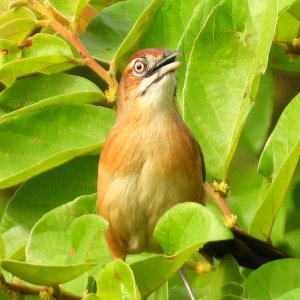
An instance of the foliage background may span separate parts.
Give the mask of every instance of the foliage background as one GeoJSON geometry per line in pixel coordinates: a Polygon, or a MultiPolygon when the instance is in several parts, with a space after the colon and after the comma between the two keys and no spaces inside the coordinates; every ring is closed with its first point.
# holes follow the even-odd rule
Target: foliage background
{"type": "Polygon", "coordinates": [[[300,1],[292,0],[238,0],[210,1],[144,0],[113,1],[97,0],[58,1],[18,1],[2,0],[0,4],[0,79],[1,83],[0,106],[0,189],[1,237],[0,250],[2,273],[1,300],[20,296],[20,279],[30,286],[32,295],[24,297],[31,300],[58,294],[58,287],[86,299],[140,299],[152,293],[152,299],[187,299],[187,295],[175,272],[185,261],[190,281],[199,299],[296,299],[300,294],[299,266],[300,244],[300,175],[298,161],[300,152],[299,39],[300,1]],[[106,135],[113,123],[114,114],[112,101],[116,82],[108,75],[120,74],[129,57],[137,48],[162,47],[181,50],[183,63],[178,72],[177,106],[203,149],[209,180],[227,180],[230,184],[229,205],[237,215],[239,224],[251,234],[264,240],[269,240],[292,254],[295,258],[270,263],[252,272],[240,268],[229,255],[208,272],[203,272],[207,266],[201,258],[192,254],[200,246],[210,240],[231,238],[214,208],[207,209],[191,204],[176,207],[160,221],[155,234],[164,249],[164,255],[143,254],[129,258],[126,264],[120,261],[111,263],[102,233],[107,223],[96,215],[95,199],[98,157],[106,135]],[[92,55],[103,68],[93,65],[92,55]],[[45,289],[40,286],[54,287],[45,289]]]}

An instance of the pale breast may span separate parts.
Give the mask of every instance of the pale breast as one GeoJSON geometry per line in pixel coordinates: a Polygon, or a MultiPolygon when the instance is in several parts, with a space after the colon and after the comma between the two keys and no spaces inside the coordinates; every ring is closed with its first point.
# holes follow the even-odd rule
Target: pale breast
{"type": "Polygon", "coordinates": [[[103,211],[107,211],[106,215],[116,239],[129,253],[155,249],[157,246],[152,237],[154,228],[158,220],[166,210],[180,202],[192,201],[203,203],[204,192],[201,165],[201,159],[197,143],[176,112],[174,114],[162,115],[150,119],[151,121],[138,124],[116,124],[110,135],[102,152],[99,165],[99,183],[98,190],[99,206],[104,207],[103,211]],[[121,131],[119,126],[123,126],[121,131]]]}

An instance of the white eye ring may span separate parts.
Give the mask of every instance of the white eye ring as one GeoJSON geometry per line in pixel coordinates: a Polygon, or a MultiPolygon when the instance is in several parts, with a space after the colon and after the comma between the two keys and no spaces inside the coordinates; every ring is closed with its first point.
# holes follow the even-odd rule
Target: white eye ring
{"type": "Polygon", "coordinates": [[[144,74],[146,69],[146,64],[143,62],[139,60],[137,60],[134,64],[133,69],[134,73],[139,76],[144,74]]]}

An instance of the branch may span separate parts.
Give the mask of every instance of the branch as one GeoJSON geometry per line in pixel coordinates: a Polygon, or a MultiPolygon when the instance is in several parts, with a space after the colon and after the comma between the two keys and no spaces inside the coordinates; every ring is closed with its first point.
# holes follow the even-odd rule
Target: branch
{"type": "Polygon", "coordinates": [[[242,230],[238,224],[236,222],[236,216],[234,215],[229,207],[226,202],[224,196],[225,193],[220,191],[220,189],[216,189],[216,185],[215,183],[211,185],[207,183],[205,183],[205,189],[207,196],[212,198],[223,214],[224,216],[224,224],[228,227],[230,228],[234,226],[242,230]]]}
{"type": "Polygon", "coordinates": [[[39,288],[30,286],[27,286],[23,284],[17,283],[11,283],[7,282],[2,274],[0,274],[0,281],[1,285],[8,289],[8,290],[19,293],[22,295],[35,295],[40,296],[46,293],[53,296],[55,299],[62,300],[80,300],[83,298],[81,297],[66,291],[61,290],[57,285],[55,288],[49,287],[43,287],[39,288]]]}
{"type": "Polygon", "coordinates": [[[65,28],[56,18],[50,9],[41,3],[37,1],[31,1],[31,8],[47,18],[47,22],[44,22],[44,25],[54,30],[63,36],[63,37],[71,42],[84,59],[86,65],[102,78],[106,81],[109,87],[117,87],[117,82],[114,75],[107,71],[96,62],[85,47],[80,40],[77,35],[65,28]]]}

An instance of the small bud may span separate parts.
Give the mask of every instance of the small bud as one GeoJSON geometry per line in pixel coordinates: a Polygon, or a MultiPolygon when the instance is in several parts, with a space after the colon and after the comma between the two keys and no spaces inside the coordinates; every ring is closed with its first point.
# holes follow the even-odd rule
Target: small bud
{"type": "Polygon", "coordinates": [[[117,88],[113,86],[114,87],[109,87],[108,90],[104,91],[106,92],[104,93],[106,98],[109,103],[113,103],[117,100],[116,99],[117,88]]]}
{"type": "Polygon", "coordinates": [[[203,274],[211,272],[213,269],[212,265],[210,263],[206,262],[197,262],[199,263],[195,263],[195,265],[193,267],[194,271],[199,274],[203,274]]]}
{"type": "Polygon", "coordinates": [[[227,195],[229,189],[229,185],[224,181],[222,181],[219,183],[215,181],[212,184],[212,186],[216,192],[219,192],[223,194],[223,195],[227,195]]]}
{"type": "Polygon", "coordinates": [[[295,38],[294,40],[293,38],[292,44],[294,48],[299,48],[300,50],[300,38],[295,38]]]}
{"type": "Polygon", "coordinates": [[[229,215],[231,216],[225,216],[224,221],[223,220],[224,225],[228,228],[231,228],[235,226],[237,222],[237,216],[233,214],[229,215]]]}
{"type": "Polygon", "coordinates": [[[54,289],[52,287],[48,287],[50,288],[47,288],[39,293],[39,298],[42,300],[51,300],[54,293],[54,289]]]}

